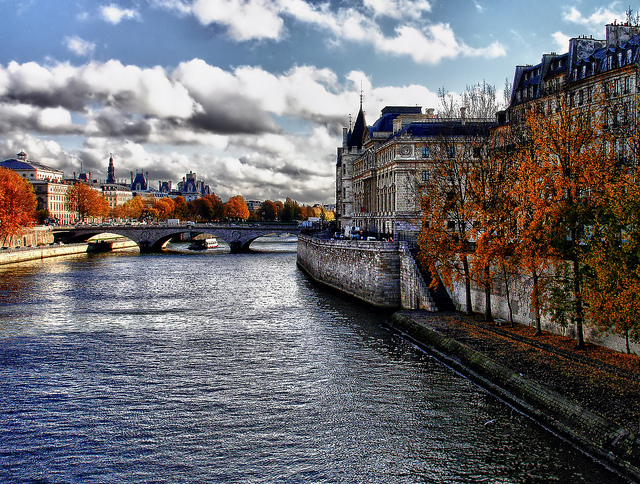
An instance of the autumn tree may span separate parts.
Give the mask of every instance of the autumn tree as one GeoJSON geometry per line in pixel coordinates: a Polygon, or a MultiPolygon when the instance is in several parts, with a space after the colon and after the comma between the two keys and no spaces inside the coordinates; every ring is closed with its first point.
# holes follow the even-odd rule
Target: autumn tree
{"type": "Polygon", "coordinates": [[[474,86],[469,86],[461,96],[455,96],[441,88],[439,92],[441,107],[438,118],[441,118],[440,132],[430,150],[430,162],[423,185],[418,188],[422,194],[423,225],[419,238],[419,259],[432,273],[432,287],[438,284],[440,279],[447,286],[452,287],[454,281],[462,281],[465,289],[465,303],[467,312],[472,313],[471,285],[473,277],[485,290],[485,317],[492,320],[491,307],[491,277],[488,244],[484,244],[486,257],[479,257],[472,263],[478,237],[489,232],[478,228],[478,210],[487,200],[491,174],[489,170],[488,128],[500,106],[498,102],[495,88],[483,82],[474,86]]]}
{"type": "Polygon", "coordinates": [[[35,194],[32,185],[15,172],[6,168],[0,168],[0,236],[13,235],[23,227],[32,225],[35,221],[37,202],[35,194]]]}
{"type": "Polygon", "coordinates": [[[157,214],[157,217],[163,219],[169,218],[173,213],[175,209],[175,204],[172,198],[164,197],[154,203],[153,207],[157,214]]]}
{"type": "Polygon", "coordinates": [[[491,136],[482,132],[475,136],[468,137],[464,143],[462,152],[459,156],[471,158],[467,174],[468,182],[467,186],[469,202],[472,214],[471,239],[476,243],[471,262],[471,277],[483,288],[485,295],[485,319],[490,322],[493,318],[491,300],[491,294],[497,269],[504,282],[510,311],[510,320],[512,320],[509,293],[510,258],[513,251],[514,237],[513,214],[513,201],[508,193],[513,181],[513,167],[506,144],[507,142],[500,131],[496,131],[491,136]]]}
{"type": "Polygon", "coordinates": [[[432,163],[423,187],[424,195],[422,199],[423,224],[419,239],[419,258],[433,275],[438,274],[439,278],[432,277],[432,287],[438,284],[438,278],[448,287],[452,287],[454,281],[462,280],[464,284],[466,310],[469,315],[472,311],[471,288],[471,274],[469,258],[472,253],[471,240],[471,229],[473,222],[473,210],[469,198],[468,176],[470,159],[457,156],[458,143],[456,136],[440,136],[433,153],[436,161],[432,163]]]}
{"type": "Polygon", "coordinates": [[[630,176],[621,175],[619,181],[606,187],[607,192],[596,215],[589,244],[585,251],[584,263],[588,269],[585,274],[584,297],[587,302],[587,313],[600,329],[620,334],[625,338],[627,352],[630,353],[629,339],[636,341],[640,340],[640,189],[630,176]]]}
{"type": "Polygon", "coordinates": [[[584,304],[582,285],[585,267],[581,254],[587,241],[587,228],[591,226],[604,188],[613,182],[615,171],[615,160],[610,149],[612,145],[601,130],[601,110],[594,104],[578,108],[572,105],[566,93],[555,96],[551,108],[552,112],[544,113],[542,106],[528,113],[526,120],[536,162],[531,168],[537,170],[534,178],[539,192],[531,196],[535,203],[533,217],[545,223],[539,228],[562,259],[556,265],[558,272],[555,289],[550,300],[552,315],[558,322],[566,324],[567,320],[572,318],[575,323],[577,348],[584,347],[583,327],[584,317],[584,304]],[[567,262],[568,267],[563,267],[561,261],[567,262]]]}
{"type": "Polygon", "coordinates": [[[144,207],[143,199],[139,196],[135,196],[128,200],[119,208],[118,213],[119,217],[127,219],[140,219],[142,215],[144,207]]]}
{"type": "Polygon", "coordinates": [[[67,195],[70,210],[77,212],[82,222],[88,217],[106,217],[109,213],[109,206],[106,199],[101,192],[84,183],[77,183],[68,190],[67,195]]]}
{"type": "Polygon", "coordinates": [[[513,175],[507,193],[511,202],[510,219],[513,223],[512,228],[513,245],[509,264],[522,274],[528,276],[531,283],[530,299],[535,321],[536,335],[542,335],[541,320],[545,299],[546,279],[545,274],[554,261],[561,259],[552,244],[552,235],[548,226],[548,217],[546,209],[550,195],[540,183],[544,178],[544,168],[537,158],[537,150],[532,141],[526,125],[510,125],[507,143],[510,148],[510,159],[512,163],[513,175]]]}
{"type": "Polygon", "coordinates": [[[273,221],[277,220],[278,210],[277,206],[274,202],[270,200],[265,200],[261,205],[259,211],[259,215],[262,220],[267,221],[273,221]]]}
{"type": "Polygon", "coordinates": [[[237,196],[231,197],[225,205],[226,218],[231,219],[237,219],[246,220],[249,216],[249,212],[247,204],[245,200],[242,196],[238,195],[237,196]]]}
{"type": "Polygon", "coordinates": [[[189,215],[189,209],[186,201],[184,197],[180,195],[174,199],[174,206],[173,217],[179,219],[186,219],[189,215]]]}

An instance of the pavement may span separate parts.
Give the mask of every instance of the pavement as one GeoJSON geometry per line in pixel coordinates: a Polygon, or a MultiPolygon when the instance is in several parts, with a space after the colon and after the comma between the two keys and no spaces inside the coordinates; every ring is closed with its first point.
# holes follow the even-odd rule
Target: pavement
{"type": "Polygon", "coordinates": [[[628,355],[587,343],[585,349],[578,350],[573,339],[545,332],[542,336],[535,336],[535,329],[529,326],[482,322],[482,316],[469,316],[455,312],[430,313],[423,311],[401,311],[401,313],[478,352],[502,366],[548,389],[633,433],[638,433],[640,422],[640,356],[628,355]]]}

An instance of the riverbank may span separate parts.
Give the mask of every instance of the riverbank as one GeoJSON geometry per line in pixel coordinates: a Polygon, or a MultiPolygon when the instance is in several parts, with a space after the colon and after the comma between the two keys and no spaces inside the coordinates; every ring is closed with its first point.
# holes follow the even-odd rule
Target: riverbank
{"type": "Polygon", "coordinates": [[[535,337],[532,328],[520,325],[514,327],[483,323],[480,319],[453,312],[399,311],[392,316],[390,324],[391,328],[457,371],[467,376],[553,432],[604,463],[634,482],[640,482],[640,438],[638,434],[640,391],[640,357],[620,353],[590,344],[583,350],[576,350],[574,340],[553,334],[535,337]]]}
{"type": "MultiPolygon", "coordinates": [[[[0,265],[17,263],[55,257],[90,252],[100,244],[81,243],[76,244],[62,245],[49,245],[16,249],[3,250],[0,254],[0,265]]],[[[136,243],[129,240],[114,240],[110,241],[102,241],[103,244],[109,244],[109,250],[116,250],[129,249],[137,247],[136,243]]]]}

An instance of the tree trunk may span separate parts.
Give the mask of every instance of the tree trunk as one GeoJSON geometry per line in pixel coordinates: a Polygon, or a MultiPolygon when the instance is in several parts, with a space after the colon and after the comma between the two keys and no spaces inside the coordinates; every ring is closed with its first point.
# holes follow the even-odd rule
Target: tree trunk
{"type": "Polygon", "coordinates": [[[576,315],[576,346],[579,350],[584,348],[583,325],[583,307],[582,302],[580,278],[579,263],[576,257],[573,261],[574,292],[576,315]]]}
{"type": "Polygon", "coordinates": [[[537,271],[534,268],[533,273],[533,302],[535,317],[536,331],[535,336],[538,336],[542,334],[541,325],[541,321],[539,305],[539,283],[537,271]]]}
{"type": "Polygon", "coordinates": [[[462,255],[465,284],[465,294],[466,310],[466,314],[472,314],[471,289],[471,281],[469,267],[468,259],[466,255],[462,255]]]}
{"type": "Polygon", "coordinates": [[[625,332],[626,348],[627,354],[630,354],[629,334],[629,330],[627,329],[626,328],[625,332]]]}
{"type": "Polygon", "coordinates": [[[507,272],[506,265],[502,264],[503,275],[503,279],[505,284],[505,294],[507,299],[507,303],[509,312],[509,320],[512,327],[514,326],[513,314],[512,303],[511,305],[509,284],[507,272]]]}
{"type": "Polygon", "coordinates": [[[484,279],[485,301],[485,319],[488,323],[493,321],[492,313],[491,300],[491,275],[489,265],[487,264],[484,269],[484,279]]]}

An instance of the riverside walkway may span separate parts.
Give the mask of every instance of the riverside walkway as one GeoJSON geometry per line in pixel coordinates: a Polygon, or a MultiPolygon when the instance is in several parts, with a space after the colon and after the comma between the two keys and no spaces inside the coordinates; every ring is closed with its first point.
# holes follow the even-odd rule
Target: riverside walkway
{"type": "Polygon", "coordinates": [[[556,434],[561,436],[618,471],[633,482],[640,482],[640,440],[638,429],[640,414],[640,357],[624,354],[589,344],[582,350],[575,349],[575,340],[548,333],[535,337],[533,328],[521,325],[510,326],[484,322],[478,317],[452,312],[400,311],[392,316],[392,328],[448,365],[467,376],[556,434]]]}

